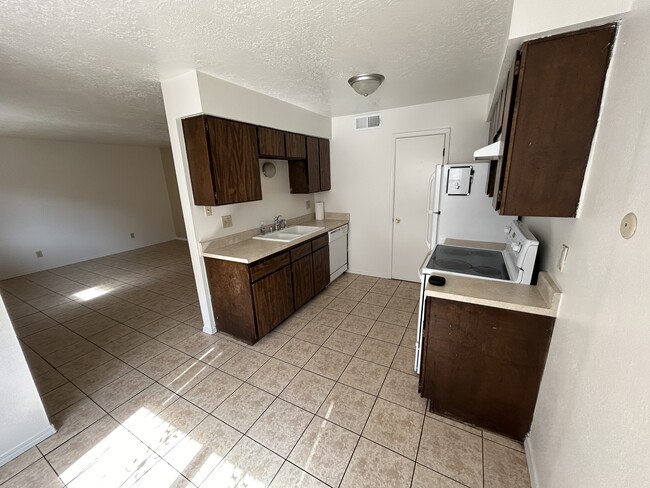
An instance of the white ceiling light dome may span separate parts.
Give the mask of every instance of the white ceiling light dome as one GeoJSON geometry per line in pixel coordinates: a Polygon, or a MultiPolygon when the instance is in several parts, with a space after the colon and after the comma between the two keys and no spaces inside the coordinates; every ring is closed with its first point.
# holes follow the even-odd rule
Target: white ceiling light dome
{"type": "Polygon", "coordinates": [[[369,74],[362,74],[351,77],[348,82],[353,89],[361,95],[367,96],[375,92],[386,78],[383,75],[375,73],[369,74]]]}

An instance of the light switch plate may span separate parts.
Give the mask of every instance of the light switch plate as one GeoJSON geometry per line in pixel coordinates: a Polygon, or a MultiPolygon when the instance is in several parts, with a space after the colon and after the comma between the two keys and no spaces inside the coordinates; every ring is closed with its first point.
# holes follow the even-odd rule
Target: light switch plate
{"type": "Polygon", "coordinates": [[[205,216],[212,216],[212,207],[210,206],[206,206],[205,208],[204,206],[205,212],[205,216]]]}
{"type": "Polygon", "coordinates": [[[232,227],[232,216],[230,215],[225,215],[221,217],[223,228],[227,228],[232,227]]]}

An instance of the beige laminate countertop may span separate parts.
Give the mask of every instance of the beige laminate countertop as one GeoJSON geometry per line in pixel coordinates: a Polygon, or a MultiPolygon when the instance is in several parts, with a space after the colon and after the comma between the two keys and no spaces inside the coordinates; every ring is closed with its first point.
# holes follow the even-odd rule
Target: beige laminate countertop
{"type": "Polygon", "coordinates": [[[243,263],[251,263],[262,259],[283,250],[288,249],[301,243],[318,237],[332,230],[347,224],[348,220],[340,220],[326,219],[321,221],[315,220],[301,222],[299,225],[323,227],[323,229],[313,233],[304,236],[288,243],[262,240],[250,238],[246,239],[234,244],[223,246],[216,242],[208,241],[203,244],[203,257],[214,258],[243,263]]]}
{"type": "MultiPolygon", "coordinates": [[[[558,311],[561,295],[561,291],[547,272],[540,272],[535,286],[511,283],[492,280],[472,278],[439,273],[446,278],[445,286],[435,286],[427,283],[425,295],[438,298],[518,311],[526,313],[556,317],[558,311]]],[[[503,244],[482,243],[467,241],[455,241],[447,240],[444,244],[457,245],[466,245],[477,248],[495,249],[503,244]]]]}

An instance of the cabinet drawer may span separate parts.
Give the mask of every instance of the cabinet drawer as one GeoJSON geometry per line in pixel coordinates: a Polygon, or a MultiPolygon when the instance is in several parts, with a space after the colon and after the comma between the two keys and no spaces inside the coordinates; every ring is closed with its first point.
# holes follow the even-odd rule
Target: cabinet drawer
{"type": "Polygon", "coordinates": [[[291,255],[291,261],[293,262],[311,253],[312,250],[310,241],[294,248],[290,251],[291,255]]]}
{"type": "Polygon", "coordinates": [[[312,251],[315,251],[327,245],[328,245],[329,239],[328,235],[327,234],[312,240],[311,243],[312,247],[312,251]]]}
{"type": "Polygon", "coordinates": [[[261,262],[250,267],[251,281],[254,282],[287,265],[290,263],[289,251],[284,253],[261,262]]]}

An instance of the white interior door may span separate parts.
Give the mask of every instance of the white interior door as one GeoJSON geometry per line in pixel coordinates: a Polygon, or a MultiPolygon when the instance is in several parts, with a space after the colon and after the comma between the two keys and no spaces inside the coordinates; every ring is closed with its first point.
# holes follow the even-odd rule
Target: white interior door
{"type": "Polygon", "coordinates": [[[429,179],[437,164],[443,164],[446,134],[437,134],[408,136],[396,138],[393,219],[392,263],[391,270],[392,278],[408,281],[419,281],[418,270],[428,250],[425,238],[427,197],[429,179]]]}

